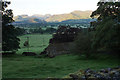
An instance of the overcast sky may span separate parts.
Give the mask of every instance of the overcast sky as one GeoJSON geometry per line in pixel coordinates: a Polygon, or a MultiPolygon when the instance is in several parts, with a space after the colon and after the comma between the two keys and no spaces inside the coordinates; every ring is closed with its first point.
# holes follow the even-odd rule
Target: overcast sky
{"type": "Polygon", "coordinates": [[[90,10],[94,10],[92,11],[96,10],[97,6],[97,2],[100,0],[8,0],[6,1],[11,1],[11,3],[8,8],[12,9],[15,16],[17,15],[26,14],[30,15],[37,14],[43,14],[41,15],[48,14],[60,14],[67,13],[71,12],[75,10],[83,10],[81,11],[90,10]]]}

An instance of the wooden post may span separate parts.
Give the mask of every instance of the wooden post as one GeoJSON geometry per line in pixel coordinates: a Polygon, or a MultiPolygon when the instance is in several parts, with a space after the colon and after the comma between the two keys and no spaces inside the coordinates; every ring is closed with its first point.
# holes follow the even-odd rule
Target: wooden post
{"type": "Polygon", "coordinates": [[[44,35],[43,37],[43,47],[44,45],[44,35]]]}
{"type": "Polygon", "coordinates": [[[27,48],[29,53],[29,37],[27,37],[28,44],[27,48]]]}

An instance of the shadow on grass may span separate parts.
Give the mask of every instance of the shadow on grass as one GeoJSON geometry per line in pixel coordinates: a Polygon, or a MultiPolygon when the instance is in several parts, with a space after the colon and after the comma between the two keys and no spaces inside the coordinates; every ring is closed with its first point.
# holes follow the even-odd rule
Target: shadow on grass
{"type": "Polygon", "coordinates": [[[80,54],[72,54],[78,56],[76,59],[79,60],[103,60],[112,59],[116,59],[120,61],[120,55],[118,54],[105,54],[96,53],[92,54],[88,57],[87,58],[85,54],[78,55],[80,54]]]}

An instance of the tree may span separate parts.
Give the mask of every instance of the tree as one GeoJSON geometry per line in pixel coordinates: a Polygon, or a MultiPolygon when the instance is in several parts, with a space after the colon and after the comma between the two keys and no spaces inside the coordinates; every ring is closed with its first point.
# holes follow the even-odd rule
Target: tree
{"type": "Polygon", "coordinates": [[[25,33],[25,29],[23,28],[16,27],[18,28],[14,28],[16,29],[16,33],[14,33],[18,36],[24,35],[25,33]]]}
{"type": "Polygon", "coordinates": [[[92,19],[93,18],[97,16],[97,21],[93,23],[92,26],[93,27],[95,28],[95,33],[93,41],[93,45],[92,43],[94,49],[105,48],[103,49],[110,50],[118,52],[120,51],[120,31],[119,33],[120,29],[120,2],[98,2],[97,6],[98,5],[97,11],[96,9],[91,15],[92,19]],[[94,23],[96,24],[94,25],[93,25],[94,23]]]}
{"type": "Polygon", "coordinates": [[[92,36],[92,32],[88,32],[88,28],[84,29],[82,29],[82,30],[78,35],[74,42],[75,42],[75,46],[73,50],[74,52],[80,55],[84,54],[86,57],[87,58],[89,58],[92,51],[91,50],[92,36]]]}
{"type": "Polygon", "coordinates": [[[56,32],[56,29],[51,27],[52,28],[46,28],[45,32],[48,33],[50,33],[51,34],[56,32]]]}
{"type": "Polygon", "coordinates": [[[20,49],[19,44],[20,39],[16,37],[18,36],[16,34],[15,35],[16,31],[15,27],[11,24],[14,20],[13,19],[13,14],[11,9],[6,9],[10,3],[11,2],[5,1],[0,1],[2,4],[2,50],[5,51],[14,51],[18,50],[19,47],[20,49]]]}

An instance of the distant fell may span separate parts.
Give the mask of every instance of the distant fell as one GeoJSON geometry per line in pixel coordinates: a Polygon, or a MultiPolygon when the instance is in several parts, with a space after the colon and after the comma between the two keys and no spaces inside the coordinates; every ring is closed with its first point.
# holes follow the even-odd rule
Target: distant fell
{"type": "Polygon", "coordinates": [[[45,24],[46,22],[46,21],[36,18],[28,17],[30,18],[24,18],[20,20],[15,21],[14,23],[19,24],[25,24],[38,23],[45,24]]]}
{"type": "Polygon", "coordinates": [[[78,11],[74,11],[70,13],[66,14],[64,14],[54,15],[46,19],[45,21],[50,22],[60,22],[65,20],[74,19],[86,19],[90,18],[90,16],[92,12],[93,11],[80,11],[76,10],[78,11]]]}
{"type": "Polygon", "coordinates": [[[14,19],[16,22],[23,23],[39,23],[43,22],[41,23],[48,22],[61,22],[66,20],[75,19],[73,20],[78,19],[89,19],[92,12],[93,11],[83,11],[77,10],[70,13],[64,14],[59,14],[55,15],[47,14],[45,15],[35,14],[31,16],[25,15],[19,15],[14,17],[14,19]]]}

